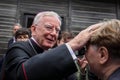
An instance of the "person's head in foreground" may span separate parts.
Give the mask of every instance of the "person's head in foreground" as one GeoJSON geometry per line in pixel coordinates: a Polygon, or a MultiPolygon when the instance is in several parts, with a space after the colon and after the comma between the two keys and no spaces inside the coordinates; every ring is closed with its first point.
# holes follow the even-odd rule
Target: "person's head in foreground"
{"type": "Polygon", "coordinates": [[[101,27],[101,29],[92,35],[92,36],[88,42],[86,46],[87,50],[85,54],[86,58],[88,61],[89,67],[90,65],[90,70],[94,73],[101,78],[103,79],[101,80],[120,80],[116,77],[119,77],[120,75],[120,21],[116,19],[111,19],[113,20],[107,20],[109,21],[100,22],[103,24],[99,27],[101,27]],[[115,78],[117,79],[114,79],[115,78]]]}

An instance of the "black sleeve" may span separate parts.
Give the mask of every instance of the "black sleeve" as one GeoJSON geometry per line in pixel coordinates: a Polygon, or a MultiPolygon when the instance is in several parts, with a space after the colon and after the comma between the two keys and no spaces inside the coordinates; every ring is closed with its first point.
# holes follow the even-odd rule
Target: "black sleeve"
{"type": "Polygon", "coordinates": [[[6,62],[6,73],[7,73],[6,75],[7,79],[5,80],[17,80],[15,79],[20,80],[54,80],[58,79],[56,80],[62,79],[62,78],[67,76],[77,71],[77,69],[71,55],[70,54],[66,46],[64,45],[61,46],[56,48],[48,51],[43,52],[45,53],[34,55],[36,56],[31,57],[23,50],[20,48],[16,48],[12,49],[7,53],[6,62]]]}

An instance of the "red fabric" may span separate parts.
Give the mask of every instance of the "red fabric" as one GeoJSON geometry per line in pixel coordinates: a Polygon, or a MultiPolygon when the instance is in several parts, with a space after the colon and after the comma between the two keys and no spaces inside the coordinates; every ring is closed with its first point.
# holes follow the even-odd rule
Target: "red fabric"
{"type": "Polygon", "coordinates": [[[26,72],[24,66],[24,64],[22,64],[22,67],[25,78],[25,80],[28,80],[26,72]]]}

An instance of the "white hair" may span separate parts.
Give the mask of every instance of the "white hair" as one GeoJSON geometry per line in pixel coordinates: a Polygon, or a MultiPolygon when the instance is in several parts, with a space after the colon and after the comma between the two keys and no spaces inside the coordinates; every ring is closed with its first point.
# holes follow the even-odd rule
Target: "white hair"
{"type": "Polygon", "coordinates": [[[20,23],[15,23],[13,27],[14,29],[15,26],[19,26],[21,29],[22,27],[20,23]]]}
{"type": "Polygon", "coordinates": [[[57,18],[60,23],[60,27],[61,25],[61,18],[56,12],[50,11],[45,11],[38,13],[35,17],[33,21],[33,24],[31,25],[35,25],[39,23],[41,18],[45,16],[53,16],[57,18]]]}
{"type": "Polygon", "coordinates": [[[20,28],[22,28],[22,27],[20,23],[15,23],[12,28],[14,29],[16,25],[17,26],[20,28]]]}

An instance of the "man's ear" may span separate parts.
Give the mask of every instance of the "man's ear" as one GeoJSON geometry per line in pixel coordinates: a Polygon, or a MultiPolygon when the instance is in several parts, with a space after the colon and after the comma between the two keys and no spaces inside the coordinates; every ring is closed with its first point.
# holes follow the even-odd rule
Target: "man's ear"
{"type": "Polygon", "coordinates": [[[31,31],[32,33],[30,34],[35,35],[35,32],[36,28],[33,24],[31,27],[31,31]]]}
{"type": "Polygon", "coordinates": [[[100,58],[99,62],[102,64],[106,63],[109,57],[109,54],[107,48],[103,47],[101,47],[97,50],[99,50],[99,58],[100,56],[99,60],[100,58]]]}

